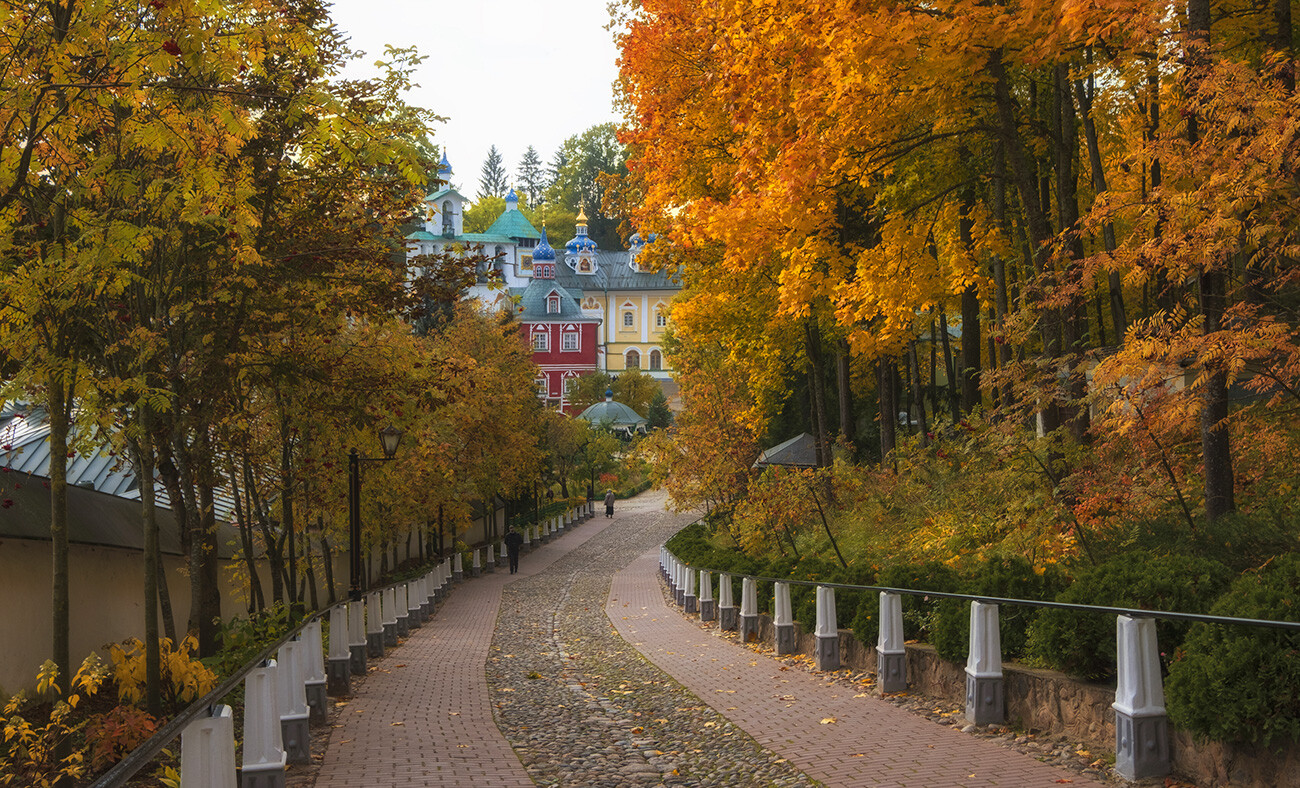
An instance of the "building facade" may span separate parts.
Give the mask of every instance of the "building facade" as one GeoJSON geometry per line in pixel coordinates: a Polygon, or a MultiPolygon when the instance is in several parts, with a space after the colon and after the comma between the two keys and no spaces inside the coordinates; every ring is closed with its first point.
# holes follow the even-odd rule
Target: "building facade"
{"type": "MultiPolygon", "coordinates": [[[[463,215],[467,199],[453,188],[444,188],[424,200],[424,228],[406,237],[408,257],[450,251],[467,254],[480,249],[492,259],[480,268],[478,280],[467,294],[488,309],[512,308],[517,314],[543,376],[538,379],[539,395],[561,409],[568,407],[564,381],[589,371],[604,371],[614,375],[634,367],[659,380],[671,398],[674,387],[661,344],[670,324],[671,303],[681,286],[671,272],[642,270],[635,261],[647,243],[634,234],[626,250],[600,250],[588,234],[585,211],[580,211],[575,236],[559,248],[542,245],[544,237],[518,209],[518,201],[512,189],[504,212],[485,233],[463,233],[463,215]],[[558,313],[545,311],[552,298],[563,302],[558,313]]],[[[453,171],[444,155],[440,177],[449,182],[453,171]]]]}

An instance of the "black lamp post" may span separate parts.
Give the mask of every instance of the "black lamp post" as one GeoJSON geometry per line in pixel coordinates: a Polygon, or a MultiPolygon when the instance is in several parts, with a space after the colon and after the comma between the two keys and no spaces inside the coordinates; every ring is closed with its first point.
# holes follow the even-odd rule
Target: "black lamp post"
{"type": "Polygon", "coordinates": [[[390,425],[379,431],[378,435],[384,456],[379,458],[362,458],[355,447],[351,449],[349,456],[349,533],[350,555],[350,600],[359,602],[362,592],[361,586],[362,570],[360,500],[361,481],[360,476],[360,465],[364,462],[385,462],[394,459],[399,444],[403,435],[402,431],[390,425]]]}

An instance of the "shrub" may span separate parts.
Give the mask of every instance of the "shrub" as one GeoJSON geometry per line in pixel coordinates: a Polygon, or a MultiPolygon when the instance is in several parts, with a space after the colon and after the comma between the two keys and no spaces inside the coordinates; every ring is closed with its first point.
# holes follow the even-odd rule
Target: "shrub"
{"type": "MultiPolygon", "coordinates": [[[[1170,667],[1166,689],[1169,713],[1175,723],[1209,738],[1268,746],[1300,740],[1300,633],[1272,628],[1195,623],[1170,667]]],[[[1247,618],[1300,621],[1300,555],[1288,553],[1259,570],[1240,577],[1211,609],[1211,614],[1247,618]]]]}
{"type": "MultiPolygon", "coordinates": [[[[1231,576],[1231,571],[1216,561],[1183,555],[1170,555],[1136,561],[1132,556],[1116,558],[1081,573],[1074,584],[1057,595],[1057,602],[1196,613],[1203,613],[1227,586],[1231,576]]],[[[1038,663],[1091,680],[1109,679],[1115,676],[1115,620],[1109,615],[1060,609],[1041,609],[1030,626],[1026,652],[1038,663]]],[[[1160,620],[1156,635],[1163,651],[1170,654],[1181,644],[1188,628],[1186,623],[1160,620]]]]}
{"type": "MultiPolygon", "coordinates": [[[[76,722],[72,712],[84,700],[96,694],[109,672],[96,655],[91,654],[84,661],[71,680],[66,694],[36,708],[28,707],[24,693],[20,692],[11,697],[2,708],[3,735],[0,739],[0,785],[15,785],[51,786],[70,784],[70,779],[85,777],[87,769],[84,751],[69,747],[74,737],[86,724],[85,720],[76,722]]],[[[52,660],[46,660],[37,676],[37,692],[44,697],[57,691],[58,668],[52,660]]]]}
{"type": "MultiPolygon", "coordinates": [[[[192,655],[197,649],[197,639],[187,635],[173,648],[171,640],[166,638],[160,639],[160,693],[165,707],[178,708],[204,696],[217,685],[217,675],[192,655]]],[[[145,645],[138,639],[133,638],[108,647],[120,703],[138,705],[143,698],[145,681],[145,645]]]]}
{"type": "Polygon", "coordinates": [[[86,741],[91,769],[97,771],[116,763],[132,750],[149,739],[159,727],[159,721],[147,712],[132,706],[122,705],[101,714],[94,715],[88,722],[86,730],[86,741]]]}

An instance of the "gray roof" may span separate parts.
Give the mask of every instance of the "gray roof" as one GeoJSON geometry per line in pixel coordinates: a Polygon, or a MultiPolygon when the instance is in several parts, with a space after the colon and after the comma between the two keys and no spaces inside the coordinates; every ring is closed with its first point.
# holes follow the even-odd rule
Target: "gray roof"
{"type": "Polygon", "coordinates": [[[816,467],[816,449],[814,437],[807,433],[802,433],[797,436],[762,452],[754,464],[756,468],[766,467],[772,465],[792,467],[816,467]]]}
{"type": "Polygon", "coordinates": [[[585,316],[582,312],[576,297],[555,280],[543,279],[533,279],[523,291],[520,300],[520,311],[516,319],[522,322],[572,322],[595,323],[600,322],[600,318],[585,316]],[[560,295],[560,313],[547,312],[547,298],[554,291],[560,295]]]}
{"type": "Polygon", "coordinates": [[[607,425],[614,429],[643,427],[648,424],[648,420],[642,417],[627,405],[613,401],[611,397],[607,396],[606,400],[592,405],[585,409],[578,417],[597,425],[607,425]]]}
{"type": "MultiPolygon", "coordinates": [[[[67,464],[69,539],[76,543],[140,549],[143,544],[139,481],[128,459],[117,454],[109,442],[91,434],[89,442],[94,448],[70,457],[67,464]]],[[[3,491],[0,512],[0,537],[50,539],[50,499],[48,483],[50,470],[49,421],[44,408],[8,401],[0,411],[0,487],[3,491]]],[[[165,486],[159,480],[154,484],[162,552],[179,553],[180,545],[165,486]]],[[[217,520],[228,522],[233,519],[233,501],[226,490],[217,489],[214,494],[217,520]]],[[[225,543],[237,537],[232,528],[223,524],[218,538],[222,555],[228,555],[225,543]]],[[[88,436],[80,435],[81,427],[71,426],[68,441],[73,445],[88,436]]]]}
{"type": "Polygon", "coordinates": [[[589,276],[574,272],[565,261],[567,254],[561,247],[557,252],[556,281],[580,295],[587,290],[657,290],[676,291],[682,288],[675,271],[637,272],[630,267],[631,251],[596,251],[597,272],[589,276]]]}

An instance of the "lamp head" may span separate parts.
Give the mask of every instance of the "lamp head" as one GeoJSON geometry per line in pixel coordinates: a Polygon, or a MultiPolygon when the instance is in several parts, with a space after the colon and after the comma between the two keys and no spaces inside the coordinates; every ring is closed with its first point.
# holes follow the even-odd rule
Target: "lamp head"
{"type": "Polygon", "coordinates": [[[403,431],[390,425],[379,431],[378,435],[380,440],[382,451],[386,459],[392,459],[395,455],[403,435],[403,431]]]}

